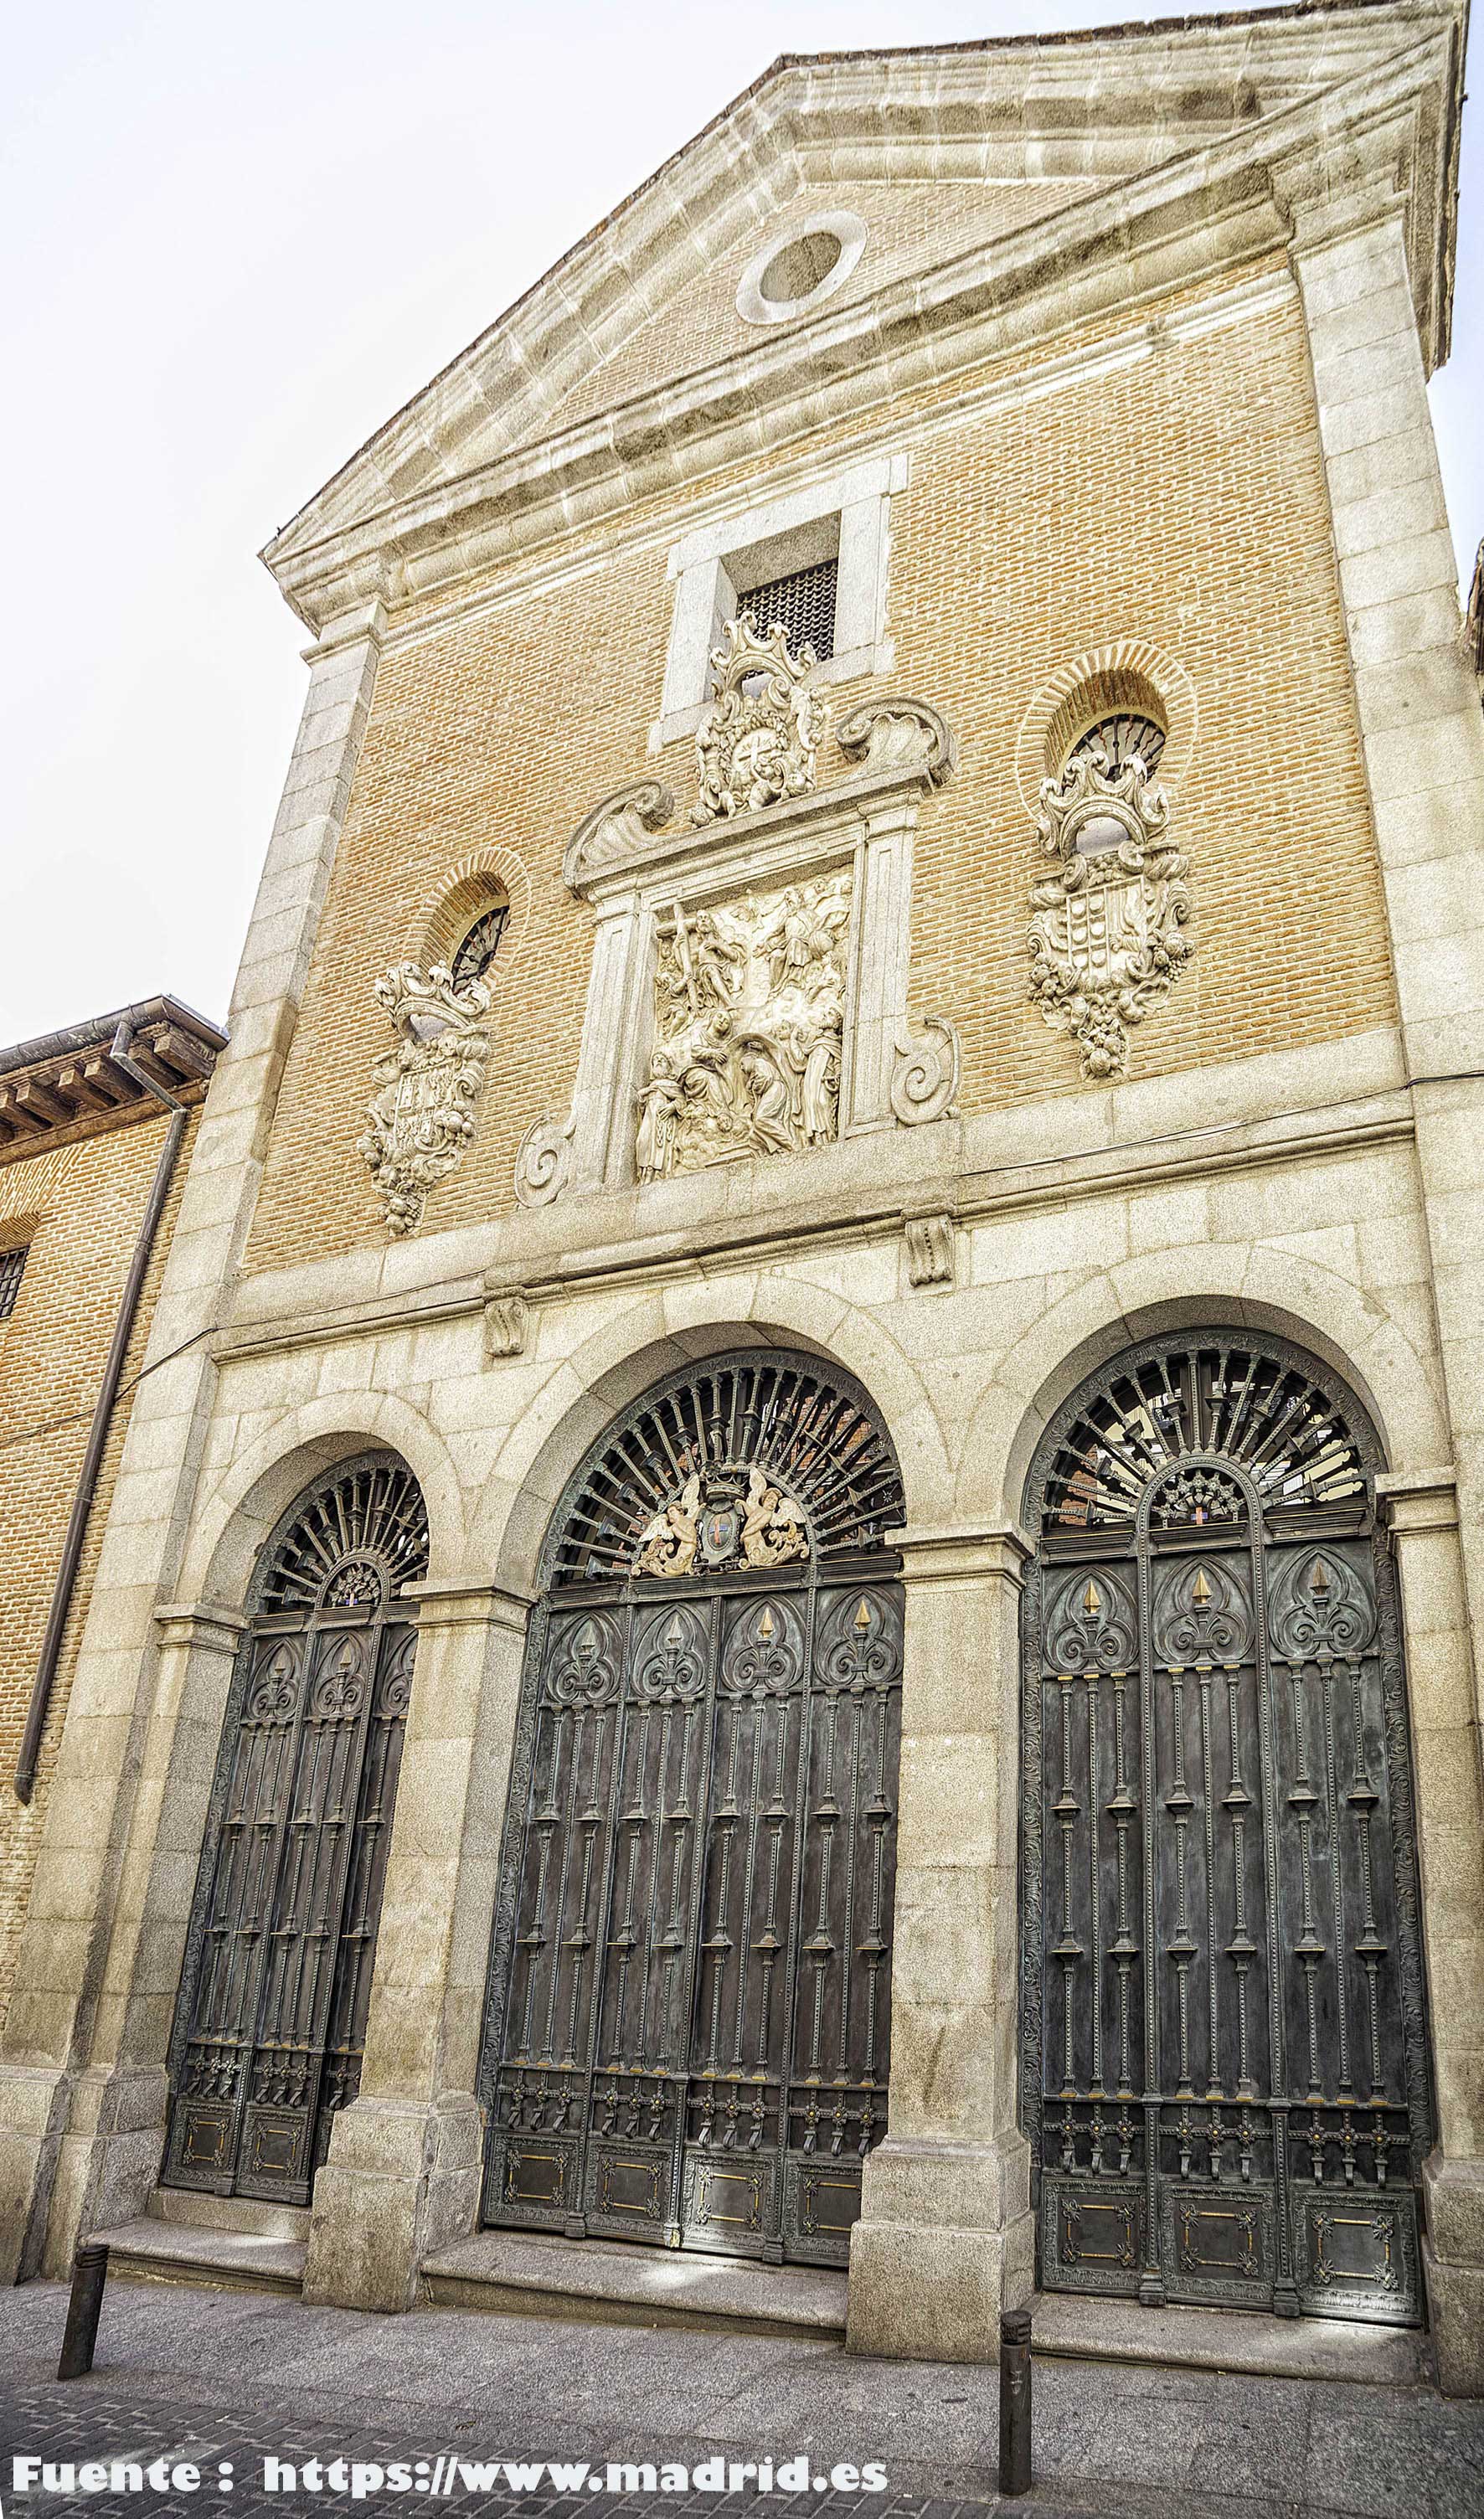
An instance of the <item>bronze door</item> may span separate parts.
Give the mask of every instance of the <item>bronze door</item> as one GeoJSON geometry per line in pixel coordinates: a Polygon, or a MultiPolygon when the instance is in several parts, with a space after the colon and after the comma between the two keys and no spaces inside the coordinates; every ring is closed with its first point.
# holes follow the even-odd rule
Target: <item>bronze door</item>
{"type": "MultiPolygon", "coordinates": [[[[740,1399],[771,1367],[749,1365],[670,1426],[648,1489],[618,1521],[622,1562],[704,1567],[709,1550],[719,1569],[559,1582],[534,1618],[494,1952],[486,2089],[491,2124],[485,2217],[501,2225],[594,2233],[776,2260],[843,2264],[859,2207],[861,2162],[886,2126],[902,1606],[893,1561],[860,1549],[872,1526],[858,1510],[840,1528],[846,1544],[820,1562],[818,1482],[761,1402],[749,1426],[740,1399]]],[[[644,1454],[630,1431],[625,1476],[644,1454]]]]}
{"type": "Polygon", "coordinates": [[[1373,1522],[1374,1436],[1352,1397],[1294,1350],[1215,1338],[1137,1349],[1068,1404],[1038,1456],[1041,1549],[1026,1600],[1024,1906],[1026,1936],[1025,2090],[1038,2184],[1041,2279],[1045,2286],[1403,2323],[1421,2318],[1417,2183],[1430,2137],[1407,1727],[1391,1567],[1373,1522]]]}
{"type": "Polygon", "coordinates": [[[337,1474],[297,1506],[287,1537],[270,1549],[260,1608],[245,1637],[216,1782],[172,2050],[173,2104],[163,2179],[173,2185],[303,2203],[327,2145],[331,2114],[356,2095],[416,1632],[394,1606],[398,1588],[426,1569],[426,1533],[420,1494],[401,1464],[373,1460],[337,1474]]]}

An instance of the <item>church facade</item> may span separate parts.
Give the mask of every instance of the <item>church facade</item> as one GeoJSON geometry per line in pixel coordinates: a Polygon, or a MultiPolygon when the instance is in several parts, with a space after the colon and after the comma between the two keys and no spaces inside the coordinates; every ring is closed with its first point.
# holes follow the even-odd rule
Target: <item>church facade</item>
{"type": "Polygon", "coordinates": [[[1445,2387],[1484,2389],[1484,1276],[1478,1233],[1484,1139],[1484,718],[1462,626],[1424,380],[1448,351],[1464,21],[1450,0],[1380,0],[1138,29],[777,63],[383,428],[269,546],[265,558],[308,634],[309,691],[112,1490],[0,2054],[0,2169],[9,2276],[62,2268],[77,2236],[161,2209],[299,2232],[306,2298],[393,2311],[482,2230],[847,2271],[850,2343],[862,2352],[992,2359],[1000,2310],[1043,2292],[1431,2328],[1445,2387]]]}

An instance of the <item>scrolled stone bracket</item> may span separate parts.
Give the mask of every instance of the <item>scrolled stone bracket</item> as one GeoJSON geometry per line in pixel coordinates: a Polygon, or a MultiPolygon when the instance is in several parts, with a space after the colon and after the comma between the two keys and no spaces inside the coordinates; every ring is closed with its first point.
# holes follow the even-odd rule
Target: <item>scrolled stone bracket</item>
{"type": "Polygon", "coordinates": [[[961,1055],[957,1029],[947,1018],[922,1017],[917,1033],[905,1026],[896,1034],[890,1095],[892,1111],[900,1125],[915,1126],[956,1115],[956,1098],[960,1083],[961,1055]]]}
{"type": "Polygon", "coordinates": [[[491,1360],[515,1357],[525,1352],[529,1342],[532,1308],[530,1297],[524,1287],[489,1293],[484,1311],[486,1356],[491,1360]]]}
{"type": "Polygon", "coordinates": [[[956,760],[956,740],[944,717],[930,704],[910,696],[895,694],[869,698],[847,716],[837,730],[837,741],[844,756],[870,771],[920,769],[931,786],[940,786],[952,773],[956,760]]]}
{"type": "Polygon", "coordinates": [[[571,1177],[574,1120],[570,1114],[560,1118],[545,1116],[532,1123],[521,1141],[514,1167],[514,1190],[518,1204],[531,1210],[550,1204],[567,1185],[571,1177]]]}
{"type": "Polygon", "coordinates": [[[903,1223],[908,1283],[915,1289],[953,1285],[955,1270],[954,1218],[944,1211],[935,1214],[905,1216],[903,1223]]]}
{"type": "Polygon", "coordinates": [[[642,850],[646,835],[663,830],[675,812],[675,796],[659,780],[650,778],[625,783],[592,807],[574,831],[564,854],[563,872],[568,889],[579,891],[585,879],[603,867],[621,862],[642,850]]]}

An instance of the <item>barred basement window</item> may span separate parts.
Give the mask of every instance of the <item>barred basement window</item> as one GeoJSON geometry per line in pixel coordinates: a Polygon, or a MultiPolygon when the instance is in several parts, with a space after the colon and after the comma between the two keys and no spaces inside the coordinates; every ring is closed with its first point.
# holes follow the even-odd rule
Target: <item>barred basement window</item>
{"type": "Polygon", "coordinates": [[[15,1310],[29,1246],[21,1247],[0,1253],[0,1320],[7,1318],[15,1310]]]}
{"type": "Polygon", "coordinates": [[[798,657],[806,641],[812,646],[816,662],[824,662],[834,655],[838,557],[834,557],[737,593],[737,612],[751,613],[763,637],[777,623],[783,627],[791,653],[798,657]]]}
{"type": "Polygon", "coordinates": [[[508,901],[502,900],[483,911],[468,930],[454,958],[452,970],[456,987],[464,987],[472,980],[486,977],[498,950],[508,916],[508,901]]]}

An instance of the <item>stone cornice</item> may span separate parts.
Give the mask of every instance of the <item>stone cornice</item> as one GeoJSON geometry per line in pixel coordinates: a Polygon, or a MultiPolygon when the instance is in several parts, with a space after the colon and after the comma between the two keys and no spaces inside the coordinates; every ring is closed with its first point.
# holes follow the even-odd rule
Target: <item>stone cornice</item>
{"type": "Polygon", "coordinates": [[[1451,1465],[1422,1470],[1381,1473],[1375,1480],[1376,1501],[1386,1524],[1399,1538],[1458,1529],[1460,1518],[1456,1472],[1451,1465]]]}
{"type": "MultiPolygon", "coordinates": [[[[829,419],[860,416],[902,390],[1222,271],[1290,240],[1294,176],[1320,165],[1336,215],[1374,216],[1377,184],[1407,222],[1420,334],[1430,362],[1446,348],[1462,51],[1456,11],[1404,5],[1319,13],[1285,33],[1299,98],[1264,111],[1255,89],[1243,109],[1250,117],[1217,137],[1163,100],[1166,156],[1040,222],[795,327],[593,420],[540,436],[551,414],[517,408],[532,371],[532,338],[515,359],[509,343],[559,309],[564,324],[580,321],[584,300],[572,257],[426,391],[269,545],[264,556],[289,601],[312,628],[336,614],[380,573],[396,601],[458,583],[513,553],[807,433],[829,419]],[[483,461],[507,410],[504,450],[483,461]]],[[[678,216],[720,197],[714,148],[697,143],[672,169],[669,244],[642,234],[656,214],[628,204],[587,253],[595,289],[605,267],[610,296],[647,282],[647,313],[664,301],[678,216]]],[[[1080,57],[1080,127],[1077,78],[1056,81],[1062,133],[1084,131],[1110,110],[1110,97],[1142,85],[1157,121],[1160,86],[1111,39],[1080,57]]],[[[851,120],[851,80],[833,70],[822,101],[773,106],[739,137],[773,161],[783,139],[797,156],[851,120]]],[[[586,370],[606,353],[586,327],[586,370]]],[[[993,105],[981,98],[982,141],[994,129],[993,105]]],[[[741,191],[733,127],[730,192],[741,191]]],[[[703,250],[691,231],[689,270],[703,250]]]]}
{"type": "Polygon", "coordinates": [[[774,805],[730,819],[650,831],[621,859],[566,873],[571,889],[598,909],[636,891],[653,898],[720,899],[743,884],[759,890],[772,877],[804,875],[850,855],[863,827],[907,810],[938,781],[937,769],[925,759],[885,769],[865,770],[774,805]]]}
{"type": "Polygon", "coordinates": [[[986,1576],[999,1576],[1019,1590],[1024,1582],[1024,1568],[1034,1553],[1033,1541],[1017,1523],[989,1528],[970,1525],[908,1527],[887,1533],[887,1544],[901,1553],[903,1581],[909,1586],[930,1582],[980,1582],[986,1576]]]}
{"type": "Polygon", "coordinates": [[[160,1646],[206,1650],[229,1657],[234,1657],[249,1620],[244,1613],[214,1602],[160,1605],[153,1612],[160,1646]]]}
{"type": "MultiPolygon", "coordinates": [[[[883,1240],[931,1208],[963,1225],[1200,1178],[1365,1155],[1413,1138],[1411,1095],[1399,1088],[1371,1097],[1362,1107],[1321,1105],[1275,1120],[1250,1118],[1144,1144],[1115,1139],[1100,1149],[995,1166],[969,1156],[958,1122],[871,1141],[880,1185],[868,1194],[837,1147],[801,1159],[794,1196],[783,1183],[765,1211],[741,1213],[725,1206],[672,1221],[665,1214],[670,1183],[640,1194],[595,1195],[551,1209],[512,1213],[472,1264],[349,1304],[335,1292],[344,1263],[333,1260],[295,1268],[279,1311],[241,1315],[212,1342],[217,1361],[320,1346],[460,1317],[479,1318],[490,1301],[518,1294],[533,1306],[596,1293],[636,1295],[679,1281],[722,1278],[729,1272],[883,1240]],[[903,1139],[912,1171],[897,1179],[891,1165],[903,1139]]],[[[429,1267],[436,1268],[436,1244],[428,1244],[429,1267]]],[[[399,1269],[414,1252],[398,1252],[399,1269]]]]}
{"type": "Polygon", "coordinates": [[[436,1627],[500,1626],[523,1635],[533,1595],[516,1591],[495,1581],[424,1580],[404,1585],[397,1598],[414,1613],[420,1633],[436,1627]]]}

